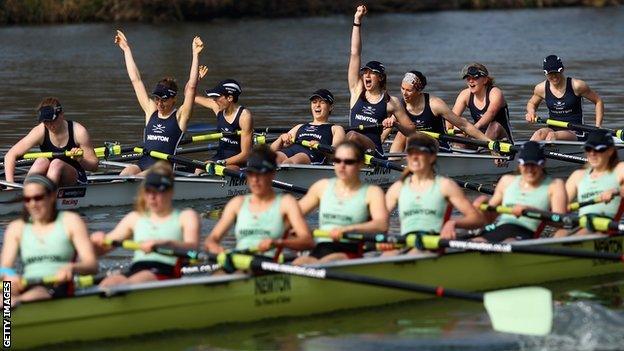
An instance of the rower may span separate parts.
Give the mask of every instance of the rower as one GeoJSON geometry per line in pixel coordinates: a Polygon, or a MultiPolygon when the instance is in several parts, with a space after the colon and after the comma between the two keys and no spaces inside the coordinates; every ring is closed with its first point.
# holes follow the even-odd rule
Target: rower
{"type": "MultiPolygon", "coordinates": [[[[422,133],[414,133],[407,140],[407,166],[400,179],[393,184],[388,190],[385,197],[387,207],[390,212],[398,205],[398,209],[401,227],[400,232],[403,236],[412,233],[439,233],[442,239],[456,239],[456,228],[475,229],[484,225],[482,216],[472,205],[455,181],[435,174],[435,167],[438,149],[438,144],[436,140],[422,133]],[[461,216],[443,222],[449,204],[460,212],[461,216]]],[[[397,255],[399,251],[385,251],[383,255],[397,255]]],[[[409,251],[414,253],[419,250],[413,249],[409,251]]]]}
{"type": "MultiPolygon", "coordinates": [[[[600,128],[603,121],[604,105],[600,96],[589,87],[585,81],[565,76],[562,60],[557,55],[548,55],[543,62],[543,68],[546,80],[536,85],[532,96],[525,107],[527,112],[525,118],[530,124],[537,120],[536,110],[544,99],[549,111],[549,117],[553,119],[572,123],[583,124],[584,120],[582,108],[582,97],[586,98],[595,104],[595,125],[600,128]]],[[[548,127],[539,129],[532,135],[531,140],[577,140],[585,137],[584,133],[580,133],[570,130],[548,127]]]]}
{"type": "Polygon", "coordinates": [[[362,257],[363,249],[361,244],[339,241],[343,233],[383,233],[387,231],[389,215],[385,205],[383,191],[379,186],[362,183],[360,173],[364,163],[364,152],[359,145],[351,141],[344,141],[336,147],[333,160],[336,177],[317,181],[311,187],[308,192],[299,202],[302,211],[305,215],[315,209],[319,208],[319,229],[329,231],[332,239],[316,238],[317,245],[308,256],[302,256],[295,260],[293,264],[308,264],[362,257]]]}
{"type": "MultiPolygon", "coordinates": [[[[616,196],[622,193],[622,187],[624,183],[624,163],[620,162],[613,138],[610,133],[598,130],[589,132],[584,147],[587,159],[587,167],[577,170],[570,175],[565,184],[568,199],[571,203],[575,198],[580,202],[586,201],[599,196],[602,202],[591,205],[581,207],[578,214],[582,216],[591,214],[619,220],[621,205],[621,196],[616,196]]],[[[574,232],[580,234],[588,233],[586,227],[574,232]]],[[[559,231],[556,236],[565,235],[569,232],[559,231]]]]}
{"type": "MultiPolygon", "coordinates": [[[[216,114],[218,133],[235,132],[240,130],[241,136],[223,136],[219,141],[219,146],[216,155],[211,159],[220,165],[240,167],[244,165],[253,145],[253,122],[251,112],[246,108],[238,104],[238,99],[242,92],[241,86],[236,80],[230,79],[226,79],[217,84],[213,89],[206,90],[207,97],[195,96],[195,103],[210,109],[216,114]]],[[[203,65],[200,71],[200,78],[203,78],[207,70],[203,65]]]]}
{"type": "MultiPolygon", "coordinates": [[[[412,123],[416,126],[416,130],[421,130],[444,134],[446,133],[445,120],[464,131],[468,135],[481,140],[489,141],[486,135],[465,119],[458,117],[447,105],[443,100],[437,97],[423,91],[427,84],[427,78],[419,71],[408,71],[404,76],[401,85],[401,90],[403,98],[402,103],[412,123]]],[[[406,138],[402,133],[398,132],[395,137],[389,152],[402,152],[405,150],[406,138]]],[[[449,143],[443,142],[442,149],[450,149],[449,143]]]]}
{"type": "Polygon", "coordinates": [[[348,72],[348,80],[350,95],[350,126],[362,125],[366,126],[377,125],[381,127],[361,133],[356,131],[347,132],[346,138],[356,142],[368,150],[374,150],[379,156],[383,157],[382,140],[382,127],[389,128],[396,126],[403,134],[408,135],[415,129],[398,98],[389,95],[386,89],[387,79],[384,65],[378,61],[370,61],[361,67],[361,56],[362,46],[360,29],[363,17],[367,14],[367,6],[361,5],[357,8],[354,18],[351,41],[351,51],[348,72]]]}
{"type": "Polygon", "coordinates": [[[237,251],[258,251],[270,257],[274,257],[274,248],[284,247],[294,250],[304,250],[313,247],[313,241],[308,227],[295,198],[289,194],[276,194],[272,186],[277,166],[276,160],[277,156],[267,145],[259,145],[254,147],[248,158],[245,171],[250,194],[233,198],[227,203],[219,220],[205,241],[205,249],[213,253],[220,253],[226,250],[220,245],[221,240],[228,232],[233,225],[237,251]],[[281,239],[286,228],[285,222],[290,223],[294,237],[281,239]]]}
{"type": "MultiPolygon", "coordinates": [[[[488,226],[480,236],[473,240],[478,241],[496,242],[529,239],[533,238],[540,225],[540,221],[520,216],[523,209],[534,209],[559,213],[566,213],[567,198],[564,184],[561,179],[552,178],[545,173],[545,159],[543,147],[537,142],[530,141],[523,144],[518,155],[519,167],[518,165],[519,175],[504,175],[497,184],[494,194],[487,202],[489,206],[500,206],[513,207],[513,214],[501,214],[492,227],[488,226]]],[[[474,203],[477,209],[487,198],[483,196],[476,199],[474,203]]],[[[486,215],[488,222],[494,221],[495,217],[487,213],[486,215]]]]}
{"type": "Polygon", "coordinates": [[[298,144],[303,141],[309,141],[316,143],[335,146],[344,140],[345,136],[345,132],[342,127],[328,122],[329,117],[334,105],[334,96],[328,89],[317,89],[310,97],[310,105],[313,121],[303,124],[299,124],[294,127],[288,132],[281,135],[277,140],[272,143],[271,147],[277,154],[277,163],[308,164],[324,164],[327,156],[323,153],[298,144]]]}
{"type": "Polygon", "coordinates": [[[71,152],[73,156],[65,156],[52,159],[42,158],[37,158],[27,174],[44,174],[58,185],[72,185],[88,182],[85,170],[96,171],[98,167],[98,160],[93,149],[88,131],[80,123],[65,119],[63,108],[57,98],[49,97],[43,99],[37,109],[39,124],[33,128],[28,134],[14,145],[6,154],[4,158],[5,176],[7,182],[13,182],[15,169],[16,159],[26,153],[32,148],[38,145],[42,152],[71,152]]]}
{"type": "Polygon", "coordinates": [[[52,180],[42,175],[33,174],[26,177],[23,190],[24,212],[22,218],[12,221],[5,231],[0,261],[3,281],[11,281],[12,303],[70,296],[73,291],[72,280],[74,274],[91,274],[97,271],[97,262],[93,247],[90,243],[86,224],[77,213],[65,211],[58,211],[56,207],[57,186],[52,180]],[[53,286],[34,285],[26,286],[22,285],[22,279],[39,279],[52,276],[56,277],[57,284],[53,286]],[[13,269],[18,253],[23,266],[22,276],[17,275],[13,269]],[[74,260],[77,254],[79,261],[74,260]]]}
{"type": "Polygon", "coordinates": [[[152,252],[156,245],[189,249],[197,249],[199,244],[200,222],[198,214],[192,209],[177,210],[173,206],[174,180],[173,171],[170,164],[164,161],[159,161],[149,168],[140,186],[133,211],[128,214],[107,234],[100,232],[92,233],[91,239],[100,254],[110,251],[112,247],[105,243],[109,240],[118,241],[132,239],[140,243],[141,250],[136,250],[129,271],[108,276],[99,285],[103,287],[175,278],[179,277],[180,273],[176,258],[152,252]]]}
{"type": "MultiPolygon", "coordinates": [[[[152,93],[152,99],[148,94],[140,75],[139,70],[134,60],[130,46],[124,34],[118,30],[114,41],[124,53],[126,68],[139,103],[145,114],[145,126],[143,136],[143,148],[148,151],[157,151],[169,154],[175,154],[179,143],[187,127],[187,123],[191,116],[198,78],[199,55],[203,48],[203,43],[199,37],[194,38],[192,44],[192,61],[189,79],[185,87],[183,104],[179,109],[175,108],[178,87],[174,79],[170,77],[164,78],[158,82],[152,93]]],[[[130,165],[123,169],[120,175],[144,174],[146,169],[157,162],[145,153],[135,165],[130,165]]]]}
{"type": "MultiPolygon", "coordinates": [[[[461,116],[467,107],[468,108],[475,127],[484,133],[490,140],[503,140],[513,143],[513,138],[509,115],[508,106],[501,89],[495,85],[494,78],[490,76],[488,70],[484,65],[475,62],[466,65],[462,70],[461,75],[463,80],[466,80],[467,88],[461,91],[456,100],[453,111],[457,116],[461,116]]],[[[448,121],[446,127],[452,127],[448,121]]]]}

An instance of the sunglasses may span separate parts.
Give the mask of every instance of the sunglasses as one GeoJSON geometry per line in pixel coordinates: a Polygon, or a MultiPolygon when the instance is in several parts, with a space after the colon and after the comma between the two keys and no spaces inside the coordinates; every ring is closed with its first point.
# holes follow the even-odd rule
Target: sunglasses
{"type": "Polygon", "coordinates": [[[169,98],[167,98],[155,97],[154,100],[156,103],[165,103],[171,99],[169,98]]]}
{"type": "Polygon", "coordinates": [[[590,152],[603,153],[607,151],[608,147],[600,148],[594,148],[590,146],[585,146],[584,148],[585,152],[589,153],[590,152]]]}
{"type": "Polygon", "coordinates": [[[333,164],[339,164],[352,165],[356,164],[359,161],[355,159],[348,159],[334,158],[333,160],[333,164]]]}
{"type": "Polygon", "coordinates": [[[23,196],[23,202],[25,203],[29,203],[33,200],[36,202],[42,201],[46,196],[46,194],[37,194],[39,195],[29,196],[23,196]]]}

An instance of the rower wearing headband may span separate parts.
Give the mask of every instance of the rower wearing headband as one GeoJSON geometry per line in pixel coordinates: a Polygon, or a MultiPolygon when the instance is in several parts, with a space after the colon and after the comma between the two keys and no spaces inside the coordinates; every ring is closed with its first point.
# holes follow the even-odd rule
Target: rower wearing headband
{"type": "MultiPolygon", "coordinates": [[[[403,98],[402,103],[410,119],[415,126],[417,130],[427,131],[442,134],[446,133],[445,120],[462,130],[468,135],[481,140],[489,141],[489,139],[479,130],[466,120],[457,116],[447,105],[443,100],[437,97],[423,91],[427,84],[427,78],[419,71],[408,71],[404,76],[401,85],[401,90],[403,98]]],[[[391,147],[390,152],[403,152],[405,148],[405,142],[406,138],[403,134],[399,132],[394,139],[391,147]]],[[[449,145],[444,141],[441,148],[448,149],[449,145]]]]}
{"type": "Polygon", "coordinates": [[[5,155],[4,162],[6,181],[14,182],[15,163],[17,158],[22,156],[32,148],[38,146],[42,152],[58,152],[69,151],[75,155],[70,157],[66,156],[56,158],[51,160],[46,158],[39,158],[35,160],[28,174],[44,174],[58,185],[71,185],[88,182],[85,170],[96,171],[98,167],[98,160],[92,147],[90,137],[85,127],[78,123],[64,118],[64,111],[58,99],[53,97],[49,97],[42,100],[37,109],[39,123],[23,138],[14,145],[5,155]]]}

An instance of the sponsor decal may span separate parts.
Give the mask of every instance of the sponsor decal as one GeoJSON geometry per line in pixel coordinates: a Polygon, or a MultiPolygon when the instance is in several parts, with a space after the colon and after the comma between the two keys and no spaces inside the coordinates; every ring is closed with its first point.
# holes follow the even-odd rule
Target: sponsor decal
{"type": "MultiPolygon", "coordinates": [[[[622,239],[606,239],[602,240],[598,240],[594,241],[594,251],[599,252],[614,253],[620,255],[623,253],[622,246],[622,239]]],[[[621,264],[620,263],[608,260],[593,259],[593,265],[617,264],[621,264]]]]}
{"type": "Polygon", "coordinates": [[[255,277],[254,292],[255,297],[254,304],[256,307],[269,306],[290,303],[291,299],[290,294],[292,290],[291,279],[291,275],[270,275],[266,276],[255,277]]]}
{"type": "Polygon", "coordinates": [[[86,193],[86,187],[82,186],[80,187],[65,187],[58,190],[58,193],[57,198],[61,199],[70,198],[80,198],[85,197],[86,193]]]}

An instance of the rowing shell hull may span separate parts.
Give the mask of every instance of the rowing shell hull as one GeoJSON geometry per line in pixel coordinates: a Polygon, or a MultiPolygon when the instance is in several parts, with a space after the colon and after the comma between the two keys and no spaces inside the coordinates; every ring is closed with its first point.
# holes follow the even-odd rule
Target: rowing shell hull
{"type": "MultiPolygon", "coordinates": [[[[309,315],[345,309],[388,304],[407,300],[429,298],[430,296],[356,284],[276,274],[259,277],[240,275],[212,277],[198,277],[148,283],[105,291],[92,288],[79,297],[23,304],[13,311],[11,317],[13,347],[23,348],[63,342],[112,338],[169,330],[203,328],[223,323],[255,321],[268,318],[309,315]]],[[[471,252],[456,252],[441,256],[430,254],[409,257],[367,258],[333,263],[325,267],[358,274],[473,291],[479,291],[538,284],[555,281],[622,272],[621,262],[615,262],[522,254],[486,254],[471,252]]],[[[543,244],[603,252],[622,252],[623,239],[594,235],[583,238],[544,239],[543,244]]],[[[536,241],[526,241],[518,245],[534,244],[536,241]]]]}

